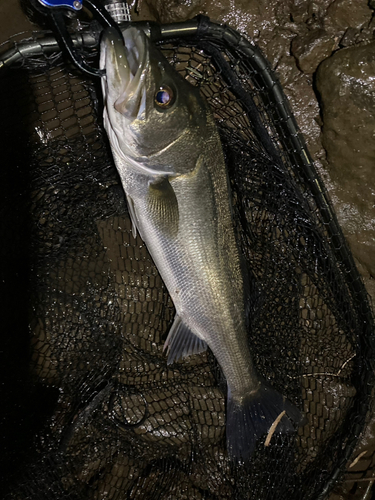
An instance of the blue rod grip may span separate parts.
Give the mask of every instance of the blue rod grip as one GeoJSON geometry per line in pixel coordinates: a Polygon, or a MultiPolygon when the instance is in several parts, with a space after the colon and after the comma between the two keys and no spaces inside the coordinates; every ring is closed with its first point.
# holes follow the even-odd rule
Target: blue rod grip
{"type": "Polygon", "coordinates": [[[55,8],[53,7],[60,8],[66,8],[70,9],[74,11],[78,11],[82,9],[82,1],[84,0],[39,0],[40,4],[46,7],[55,8]]]}

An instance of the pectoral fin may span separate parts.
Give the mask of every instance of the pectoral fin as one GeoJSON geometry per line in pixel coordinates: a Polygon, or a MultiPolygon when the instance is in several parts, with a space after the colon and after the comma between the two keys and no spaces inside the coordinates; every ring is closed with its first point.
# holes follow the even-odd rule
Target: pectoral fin
{"type": "Polygon", "coordinates": [[[177,236],[179,225],[179,214],[177,197],[167,177],[166,177],[149,184],[148,206],[148,210],[156,226],[164,233],[170,236],[177,236]]]}
{"type": "Polygon", "coordinates": [[[168,365],[182,358],[193,354],[197,354],[206,350],[207,346],[206,342],[201,339],[194,334],[187,325],[184,324],[180,316],[176,315],[174,321],[164,345],[164,350],[168,348],[168,359],[167,363],[168,365]]]}
{"type": "Polygon", "coordinates": [[[128,195],[126,193],[126,195],[128,206],[129,213],[131,222],[132,222],[132,234],[135,240],[137,233],[136,216],[135,212],[133,199],[128,195]]]}

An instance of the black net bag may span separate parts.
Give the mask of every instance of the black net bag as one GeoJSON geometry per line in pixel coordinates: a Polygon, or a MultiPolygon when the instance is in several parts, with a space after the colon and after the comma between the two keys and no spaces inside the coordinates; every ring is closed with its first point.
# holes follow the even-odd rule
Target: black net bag
{"type": "MultiPolygon", "coordinates": [[[[257,371],[304,412],[306,420],[294,436],[263,436],[249,464],[233,463],[227,458],[225,437],[226,386],[217,362],[209,351],[167,366],[163,345],[174,317],[174,306],[141,238],[133,238],[125,198],[102,125],[102,106],[99,82],[86,78],[64,61],[50,33],[40,33],[6,51],[0,60],[1,140],[2,159],[1,190],[2,257],[0,262],[2,294],[2,401],[1,420],[4,451],[1,455],[3,497],[16,500],[37,499],[164,499],[324,499],[342,475],[370,413],[373,383],[374,329],[368,298],[325,191],[317,175],[280,86],[257,47],[232,30],[201,18],[181,25],[144,26],[171,64],[193,85],[198,86],[212,108],[220,135],[231,183],[236,231],[251,271],[252,304],[248,338],[257,371]]],[[[98,37],[87,31],[79,37],[86,57],[96,59],[98,37]]]]}

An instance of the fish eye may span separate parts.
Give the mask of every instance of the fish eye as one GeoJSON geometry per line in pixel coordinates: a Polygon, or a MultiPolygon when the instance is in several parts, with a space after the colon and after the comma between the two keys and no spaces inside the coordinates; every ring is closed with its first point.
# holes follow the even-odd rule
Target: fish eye
{"type": "Polygon", "coordinates": [[[174,94],[171,88],[167,86],[162,86],[156,91],[155,96],[155,103],[158,107],[162,108],[166,108],[170,106],[173,102],[174,100],[174,94]]]}

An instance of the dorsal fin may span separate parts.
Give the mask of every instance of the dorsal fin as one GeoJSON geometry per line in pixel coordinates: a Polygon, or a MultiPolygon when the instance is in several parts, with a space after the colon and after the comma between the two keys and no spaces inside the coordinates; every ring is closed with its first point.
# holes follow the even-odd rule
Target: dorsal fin
{"type": "Polygon", "coordinates": [[[176,314],[174,321],[164,345],[164,350],[167,349],[168,355],[167,365],[168,365],[182,358],[193,354],[197,354],[206,350],[207,346],[206,342],[196,336],[186,324],[185,325],[180,316],[176,314]]]}

